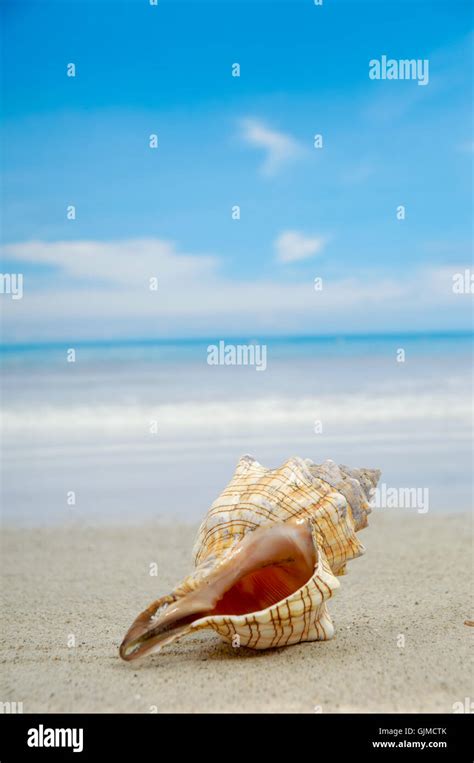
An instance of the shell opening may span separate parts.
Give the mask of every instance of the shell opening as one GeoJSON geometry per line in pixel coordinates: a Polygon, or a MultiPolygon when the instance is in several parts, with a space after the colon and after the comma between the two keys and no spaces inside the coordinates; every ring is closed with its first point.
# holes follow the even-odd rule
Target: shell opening
{"type": "Polygon", "coordinates": [[[227,555],[223,561],[192,590],[163,607],[163,600],[154,603],[137,618],[128,632],[119,651],[123,659],[130,660],[159,649],[187,632],[200,620],[220,616],[236,616],[256,613],[286,599],[306,584],[313,574],[318,560],[310,525],[304,521],[289,522],[261,527],[247,534],[227,555]]]}

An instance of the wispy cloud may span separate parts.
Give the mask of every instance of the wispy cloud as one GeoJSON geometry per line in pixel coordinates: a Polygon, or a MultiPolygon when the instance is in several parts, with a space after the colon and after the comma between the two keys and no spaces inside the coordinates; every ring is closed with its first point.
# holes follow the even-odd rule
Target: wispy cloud
{"type": "Polygon", "coordinates": [[[222,275],[219,257],[181,252],[175,244],[158,239],[122,241],[28,242],[6,246],[4,250],[19,272],[25,272],[23,300],[14,300],[2,295],[3,333],[4,341],[67,340],[105,338],[200,336],[216,335],[216,326],[221,334],[240,335],[247,333],[308,333],[308,326],[318,332],[371,330],[375,324],[379,330],[432,327],[434,321],[442,314],[444,328],[469,326],[471,301],[452,293],[452,275],[463,267],[404,271],[401,278],[371,271],[324,278],[322,291],[315,292],[311,278],[301,278],[298,282],[275,279],[239,280],[222,275]],[[157,277],[158,290],[150,290],[149,278],[157,277]],[[33,272],[28,263],[36,265],[33,272]]]}
{"type": "Polygon", "coordinates": [[[98,241],[88,240],[48,242],[34,241],[4,246],[2,250],[4,255],[15,260],[36,265],[56,266],[57,272],[68,277],[71,283],[76,283],[80,286],[83,281],[94,281],[105,288],[115,288],[123,286],[131,290],[143,287],[151,277],[159,277],[162,283],[181,282],[198,277],[208,277],[217,267],[218,259],[208,255],[192,255],[180,252],[174,242],[154,238],[113,241],[98,241]]]}
{"type": "Polygon", "coordinates": [[[273,176],[285,166],[289,161],[294,159],[301,155],[303,150],[299,143],[291,136],[273,129],[260,120],[253,118],[247,118],[240,121],[242,138],[250,145],[264,150],[265,154],[264,160],[260,168],[262,174],[268,176],[273,176]]]}
{"type": "Polygon", "coordinates": [[[307,236],[295,230],[289,230],[281,233],[275,241],[276,256],[278,261],[282,263],[290,263],[310,258],[321,253],[329,238],[326,236],[307,236]]]}

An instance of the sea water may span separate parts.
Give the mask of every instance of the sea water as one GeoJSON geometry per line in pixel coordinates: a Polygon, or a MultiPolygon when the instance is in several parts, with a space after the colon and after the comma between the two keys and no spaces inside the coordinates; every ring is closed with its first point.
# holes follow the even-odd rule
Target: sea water
{"type": "MultiPolygon", "coordinates": [[[[266,369],[259,374],[252,365],[209,365],[208,348],[219,340],[207,340],[3,346],[2,350],[2,517],[6,523],[41,524],[68,520],[124,522],[152,519],[198,521],[230,477],[239,456],[248,452],[266,466],[277,466],[291,455],[382,469],[383,495],[409,494],[428,496],[429,513],[468,511],[472,503],[472,335],[463,333],[389,336],[261,338],[226,339],[226,343],[266,345],[266,369]]],[[[417,512],[418,506],[396,505],[396,498],[379,511],[417,512]]]]}

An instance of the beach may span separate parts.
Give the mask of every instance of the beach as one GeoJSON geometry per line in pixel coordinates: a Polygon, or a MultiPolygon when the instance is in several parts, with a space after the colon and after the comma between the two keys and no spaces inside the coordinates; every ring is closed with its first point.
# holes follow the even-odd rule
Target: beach
{"type": "Polygon", "coordinates": [[[207,342],[110,343],[78,346],[74,363],[68,363],[64,346],[10,348],[2,353],[2,660],[0,702],[22,703],[23,712],[344,712],[452,712],[453,704],[474,696],[467,651],[472,629],[463,623],[473,617],[470,586],[472,477],[471,472],[471,345],[469,337],[434,336],[269,340],[265,372],[249,366],[214,366],[207,363],[207,342]],[[256,653],[221,643],[213,632],[198,633],[141,662],[123,663],[117,649],[131,622],[144,607],[173,588],[191,569],[191,553],[198,524],[230,479],[239,458],[248,452],[266,467],[275,468],[292,456],[380,469],[382,473],[368,528],[360,534],[368,553],[351,564],[330,607],[336,630],[334,640],[256,653]],[[406,347],[406,362],[397,363],[397,347],[406,347]]]}
{"type": "Polygon", "coordinates": [[[436,516],[399,510],[371,513],[369,527],[360,533],[367,554],[352,561],[330,606],[336,630],[334,639],[263,652],[233,647],[222,642],[212,631],[190,636],[141,661],[123,663],[118,656],[118,646],[131,621],[150,601],[167,592],[189,571],[196,524],[172,522],[140,522],[128,525],[83,523],[71,518],[67,523],[39,528],[4,527],[2,545],[2,592],[3,636],[1,648],[1,701],[22,703],[23,712],[242,713],[432,712],[448,714],[474,696],[468,649],[474,631],[463,622],[472,619],[471,520],[466,513],[436,516]],[[150,564],[156,563],[158,575],[150,577],[150,564]]]}

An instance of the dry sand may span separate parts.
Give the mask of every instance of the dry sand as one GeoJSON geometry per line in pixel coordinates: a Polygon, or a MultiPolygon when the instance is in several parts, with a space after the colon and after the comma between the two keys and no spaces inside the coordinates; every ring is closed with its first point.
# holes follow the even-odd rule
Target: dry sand
{"type": "Polygon", "coordinates": [[[23,702],[23,712],[152,712],[187,711],[196,712],[325,712],[355,711],[362,712],[452,712],[452,704],[474,696],[468,644],[474,633],[463,621],[472,618],[470,595],[471,567],[471,524],[467,516],[408,516],[402,510],[395,516],[371,514],[371,526],[361,534],[368,553],[352,563],[331,606],[337,636],[329,642],[307,643],[265,653],[235,648],[220,642],[214,633],[193,635],[140,662],[127,664],[118,659],[117,649],[124,633],[139,610],[165,592],[187,572],[195,527],[152,525],[137,527],[82,528],[75,526],[36,530],[6,529],[3,534],[3,627],[0,701],[23,702]],[[149,576],[149,564],[158,563],[158,577],[149,576]],[[67,648],[69,635],[75,635],[76,647],[67,648]],[[405,636],[405,647],[398,646],[400,636],[405,636]]]}

